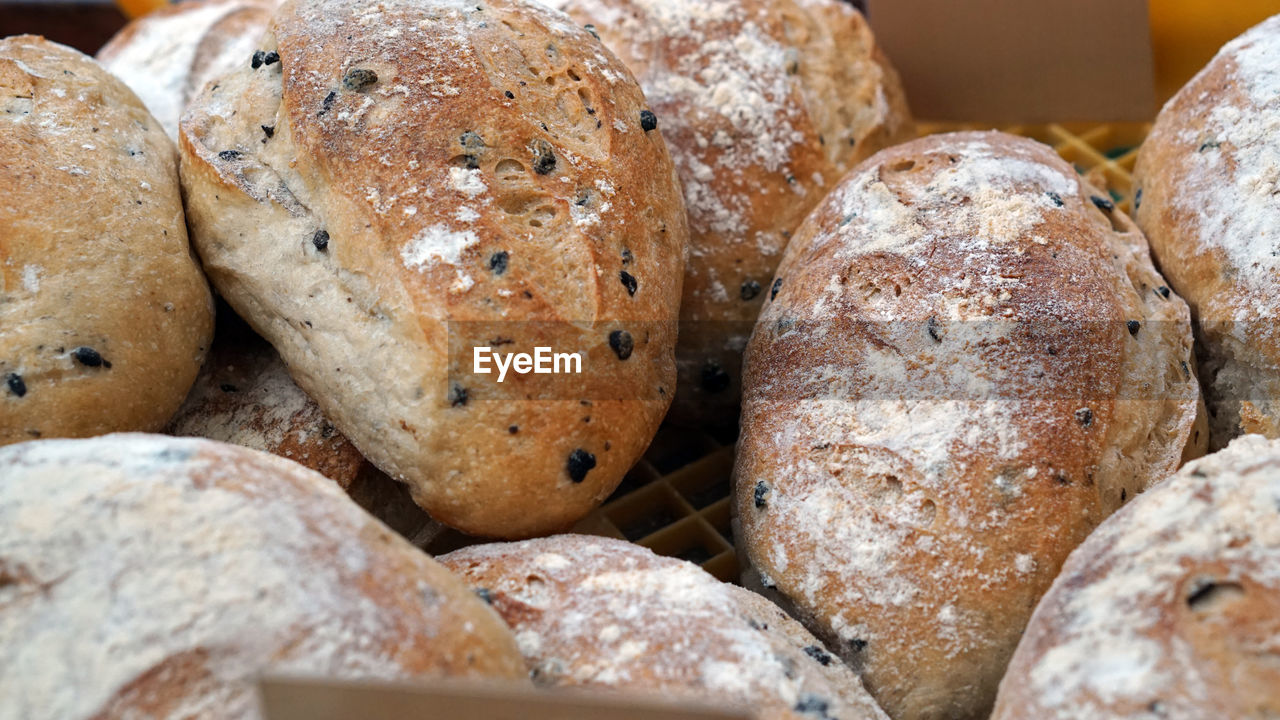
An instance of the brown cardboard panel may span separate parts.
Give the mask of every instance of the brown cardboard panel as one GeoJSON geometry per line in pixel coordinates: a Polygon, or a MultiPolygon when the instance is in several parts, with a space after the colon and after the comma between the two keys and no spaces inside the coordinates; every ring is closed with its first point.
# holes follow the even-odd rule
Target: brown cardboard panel
{"type": "Polygon", "coordinates": [[[1079,121],[1145,121],[1157,112],[1147,0],[1072,0],[1063,3],[1040,0],[867,0],[868,17],[883,47],[903,77],[914,115],[925,120],[1024,123],[1079,121]]]}
{"type": "Polygon", "coordinates": [[[576,691],[552,692],[509,685],[468,681],[442,681],[419,685],[334,681],[285,676],[269,676],[261,680],[259,692],[263,717],[267,720],[669,720],[752,720],[753,716],[744,710],[714,708],[690,703],[677,704],[610,694],[588,693],[576,691]]]}

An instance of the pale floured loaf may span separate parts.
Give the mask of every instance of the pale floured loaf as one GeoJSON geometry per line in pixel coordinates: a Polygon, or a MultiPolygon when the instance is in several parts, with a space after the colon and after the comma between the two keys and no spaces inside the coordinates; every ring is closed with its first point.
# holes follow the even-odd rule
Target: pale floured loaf
{"type": "Polygon", "coordinates": [[[282,458],[222,443],[136,434],[115,434],[87,440],[44,440],[0,448],[0,683],[0,718],[7,720],[88,720],[92,718],[259,718],[253,688],[261,671],[397,681],[440,675],[501,677],[516,682],[526,677],[514,638],[498,617],[440,565],[398,537],[349,501],[331,481],[282,458]]]}
{"type": "Polygon", "coordinates": [[[1210,416],[1211,446],[1218,449],[1240,433],[1259,433],[1280,438],[1280,252],[1280,205],[1275,197],[1280,186],[1280,19],[1277,15],[1225,46],[1218,56],[1164,107],[1141,150],[1135,171],[1138,193],[1136,219],[1148,237],[1154,258],[1176,292],[1188,301],[1196,325],[1198,354],[1210,416]]]}
{"type": "Polygon", "coordinates": [[[585,688],[643,694],[752,710],[762,720],[883,720],[885,716],[851,672],[798,623],[755,593],[721,582],[691,563],[660,556],[632,543],[600,537],[565,535],[523,542],[474,546],[442,556],[439,560],[487,599],[512,628],[536,683],[551,688],[585,688]]]}
{"type": "Polygon", "coordinates": [[[191,106],[181,129],[182,168],[192,233],[211,279],[231,305],[279,351],[294,378],[363,454],[391,476],[409,484],[416,500],[438,520],[473,534],[519,538],[567,527],[608,496],[646,447],[671,400],[675,373],[673,351],[687,230],[677,179],[660,134],[648,127],[644,96],[624,66],[567,16],[524,0],[477,4],[446,1],[303,0],[282,5],[259,49],[280,60],[254,68],[249,62],[210,86],[191,106]],[[537,346],[580,355],[582,374],[497,378],[469,374],[474,346],[531,354],[537,346]]]}
{"type": "Polygon", "coordinates": [[[165,434],[204,438],[238,445],[288,458],[333,480],[359,505],[422,548],[444,529],[414,503],[406,486],[391,479],[366,460],[334,426],[314,402],[293,381],[278,354],[225,306],[219,309],[215,342],[186,400],[164,430],[165,434]]]}
{"type": "Polygon", "coordinates": [[[842,175],[873,152],[906,138],[913,129],[900,83],[860,13],[840,0],[553,0],[580,22],[587,24],[636,73],[678,169],[689,214],[690,252],[683,293],[677,361],[679,382],[671,417],[685,423],[732,423],[740,395],[741,354],[792,232],[842,175]]]}
{"type": "Polygon", "coordinates": [[[801,226],[778,271],[776,297],[767,304],[748,346],[742,433],[735,468],[735,509],[748,582],[772,593],[861,673],[872,695],[897,719],[984,718],[1025,622],[1072,548],[1111,512],[1177,467],[1194,419],[1199,389],[1190,369],[1191,335],[1187,308],[1152,268],[1143,237],[1132,223],[1047,146],[998,133],[963,133],[930,137],[878,153],[850,174],[801,226]]]}
{"type": "Polygon", "coordinates": [[[126,430],[157,431],[179,407],[198,371],[212,336],[213,306],[209,288],[188,243],[174,145],[130,89],[80,52],[31,35],[0,39],[0,445],[43,437],[79,437],[126,430]]]}
{"type": "Polygon", "coordinates": [[[1036,610],[1000,687],[994,720],[1156,719],[1183,720],[1280,717],[1280,510],[1280,442],[1252,434],[1233,441],[1227,449],[1190,464],[1110,518],[1074,552],[1036,610]]]}
{"type": "Polygon", "coordinates": [[[278,0],[188,0],[163,7],[130,22],[99,50],[96,58],[110,71],[131,87],[172,138],[176,139],[179,120],[186,105],[206,83],[249,60],[278,0]]]}

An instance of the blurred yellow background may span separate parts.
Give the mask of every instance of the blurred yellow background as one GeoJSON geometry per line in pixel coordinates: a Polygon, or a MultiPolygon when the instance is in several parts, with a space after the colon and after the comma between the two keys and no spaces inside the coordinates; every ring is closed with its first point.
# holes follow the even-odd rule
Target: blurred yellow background
{"type": "Polygon", "coordinates": [[[1268,17],[1280,13],[1280,0],[1149,0],[1155,66],[1157,75],[1157,93],[1162,102],[1168,99],[1212,59],[1222,45],[1268,17]]]}

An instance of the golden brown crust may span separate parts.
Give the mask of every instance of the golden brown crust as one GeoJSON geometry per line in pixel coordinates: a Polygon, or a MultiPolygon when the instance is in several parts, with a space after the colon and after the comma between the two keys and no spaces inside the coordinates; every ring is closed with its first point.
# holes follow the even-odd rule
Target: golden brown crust
{"type": "Polygon", "coordinates": [[[677,179],[659,134],[641,129],[644,98],[625,68],[564,15],[519,0],[483,4],[380,5],[362,0],[285,4],[262,48],[278,52],[281,62],[226,75],[194,104],[182,130],[183,173],[194,234],[212,280],[237,311],[279,350],[295,379],[364,455],[393,477],[409,483],[418,502],[437,519],[473,534],[518,537],[565,528],[605,498],[645,449],[671,398],[676,317],[687,232],[677,179]],[[531,352],[537,346],[584,354],[582,373],[539,385],[532,376],[498,382],[468,373],[473,345],[497,345],[502,352],[531,352]],[[610,342],[626,332],[629,344],[610,342]]]}
{"type": "Polygon", "coordinates": [[[887,720],[853,673],[827,652],[823,645],[794,620],[756,594],[716,579],[696,566],[623,541],[597,537],[563,535],[531,541],[473,546],[442,556],[439,560],[490,601],[512,628],[536,683],[551,688],[579,687],[647,694],[749,709],[762,720],[887,720]]]}
{"type": "Polygon", "coordinates": [[[0,245],[0,445],[41,437],[82,437],[120,430],[158,430],[178,407],[194,379],[212,335],[212,296],[187,241],[174,146],[130,90],[81,53],[30,35],[0,39],[0,245]]]}
{"type": "Polygon", "coordinates": [[[850,174],[800,228],[779,270],[777,298],[766,305],[748,348],[743,425],[735,472],[739,546],[751,570],[746,580],[763,584],[860,671],[873,694],[894,718],[982,718],[1027,617],[1072,547],[1109,513],[1176,467],[1193,422],[1198,392],[1189,367],[1191,340],[1186,306],[1174,295],[1164,296],[1137,228],[1086,184],[1046,146],[997,133],[965,133],[927,138],[879,153],[850,174]]]}
{"type": "Polygon", "coordinates": [[[1228,449],[1191,464],[1107,520],[1071,556],[1037,608],[1000,687],[994,720],[1074,720],[1078,718],[1262,718],[1280,715],[1280,554],[1280,443],[1254,435],[1234,440],[1228,449]]]}
{"type": "Polygon", "coordinates": [[[1150,239],[1153,255],[1174,288],[1189,303],[1195,323],[1210,420],[1210,446],[1216,450],[1241,433],[1263,433],[1270,437],[1280,436],[1280,334],[1276,320],[1280,313],[1280,263],[1274,251],[1280,240],[1280,213],[1275,202],[1276,173],[1280,171],[1280,48],[1280,18],[1272,18],[1231,43],[1163,109],[1140,153],[1134,176],[1141,193],[1136,218],[1150,239]]]}
{"type": "Polygon", "coordinates": [[[282,458],[230,445],[195,439],[116,434],[88,440],[31,442],[0,449],[0,625],[6,643],[0,653],[0,720],[76,720],[101,717],[258,718],[253,684],[263,670],[353,678],[410,679],[439,675],[489,676],[518,681],[526,676],[514,638],[498,617],[443,568],[357,508],[329,480],[282,458]]]}
{"type": "Polygon", "coordinates": [[[879,49],[867,23],[847,2],[832,0],[558,0],[553,3],[593,30],[636,74],[672,152],[682,183],[690,222],[690,260],[686,268],[677,359],[679,378],[672,419],[691,424],[734,422],[740,394],[741,354],[789,238],[810,211],[849,168],[874,152],[909,137],[913,130],[899,80],[879,49]]]}

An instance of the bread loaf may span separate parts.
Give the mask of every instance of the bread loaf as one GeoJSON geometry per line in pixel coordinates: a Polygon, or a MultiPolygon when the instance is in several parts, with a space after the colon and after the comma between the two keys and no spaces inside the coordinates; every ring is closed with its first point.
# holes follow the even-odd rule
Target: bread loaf
{"type": "Polygon", "coordinates": [[[213,311],[209,288],[188,244],[173,144],[130,90],[82,53],[31,35],[0,39],[0,255],[0,445],[43,437],[80,437],[122,430],[158,430],[178,408],[198,371],[211,338],[213,311]]]}
{"type": "Polygon", "coordinates": [[[681,179],[689,215],[691,252],[684,283],[677,354],[678,384],[672,419],[689,424],[734,424],[740,395],[741,355],[786,244],[807,213],[852,166],[875,151],[906,139],[912,129],[901,86],[862,16],[850,3],[832,0],[552,0],[580,22],[585,23],[635,72],[667,141],[681,179]]]}
{"type": "Polygon", "coordinates": [[[1191,340],[1187,307],[1151,267],[1144,239],[1128,218],[1043,144],[996,133],[964,133],[931,137],[878,153],[850,174],[802,225],[788,250],[747,350],[743,426],[735,467],[735,505],[748,582],[769,590],[857,670],[893,718],[984,718],[1026,620],[1069,552],[1106,516],[1176,467],[1194,418],[1199,390],[1189,367],[1191,340]]]}
{"type": "Polygon", "coordinates": [[[209,356],[184,404],[164,430],[167,434],[203,438],[234,444],[288,458],[335,481],[359,505],[422,548],[443,529],[413,502],[406,486],[391,479],[367,461],[333,425],[314,402],[293,382],[276,352],[224,305],[218,312],[217,333],[209,356]]]}
{"type": "Polygon", "coordinates": [[[674,379],[673,349],[687,228],[676,177],[660,134],[647,128],[645,98],[624,66],[568,17],[524,0],[505,0],[477,5],[442,2],[381,4],[370,0],[287,2],[275,16],[260,49],[280,62],[242,68],[220,79],[194,102],[182,126],[183,173],[193,234],[210,277],[231,306],[279,351],[294,378],[363,454],[388,474],[409,484],[416,501],[440,521],[473,534],[518,537],[565,528],[607,497],[647,446],[670,401],[674,379]],[[497,378],[470,372],[473,347],[531,354],[538,346],[579,356],[581,374],[497,378]]]}
{"type": "Polygon", "coordinates": [[[1166,105],[1141,150],[1135,171],[1137,220],[1150,240],[1153,256],[1177,293],[1188,300],[1196,326],[1197,346],[1210,416],[1211,447],[1218,449],[1240,433],[1258,433],[1280,438],[1280,337],[1276,320],[1280,313],[1280,262],[1275,251],[1280,241],[1280,210],[1275,197],[1280,161],[1280,19],[1277,15],[1227,45],[1210,64],[1166,105]]]}
{"type": "Polygon", "coordinates": [[[0,720],[87,720],[91,718],[258,718],[254,686],[261,671],[386,680],[446,675],[498,677],[517,682],[526,676],[513,637],[498,617],[449,573],[352,504],[333,483],[290,461],[243,448],[209,441],[117,433],[95,439],[38,441],[0,448],[0,638],[0,720]]]}
{"type": "Polygon", "coordinates": [[[1234,440],[1227,449],[1192,463],[1107,520],[1070,558],[1035,612],[1000,687],[994,720],[1065,720],[1079,718],[1264,718],[1280,716],[1280,543],[1280,442],[1253,435],[1234,440]]]}
{"type": "Polygon", "coordinates": [[[135,92],[172,138],[176,139],[179,119],[185,106],[207,82],[235,68],[250,58],[277,2],[273,0],[188,0],[163,7],[131,21],[98,51],[97,59],[135,92]]]}
{"type": "Polygon", "coordinates": [[[885,717],[855,676],[794,620],[756,594],[721,582],[691,563],[659,556],[640,546],[607,538],[563,535],[526,542],[472,546],[441,557],[441,562],[463,578],[505,618],[513,630],[537,684],[555,688],[578,687],[647,694],[752,710],[760,720],[881,719],[885,717]]]}

